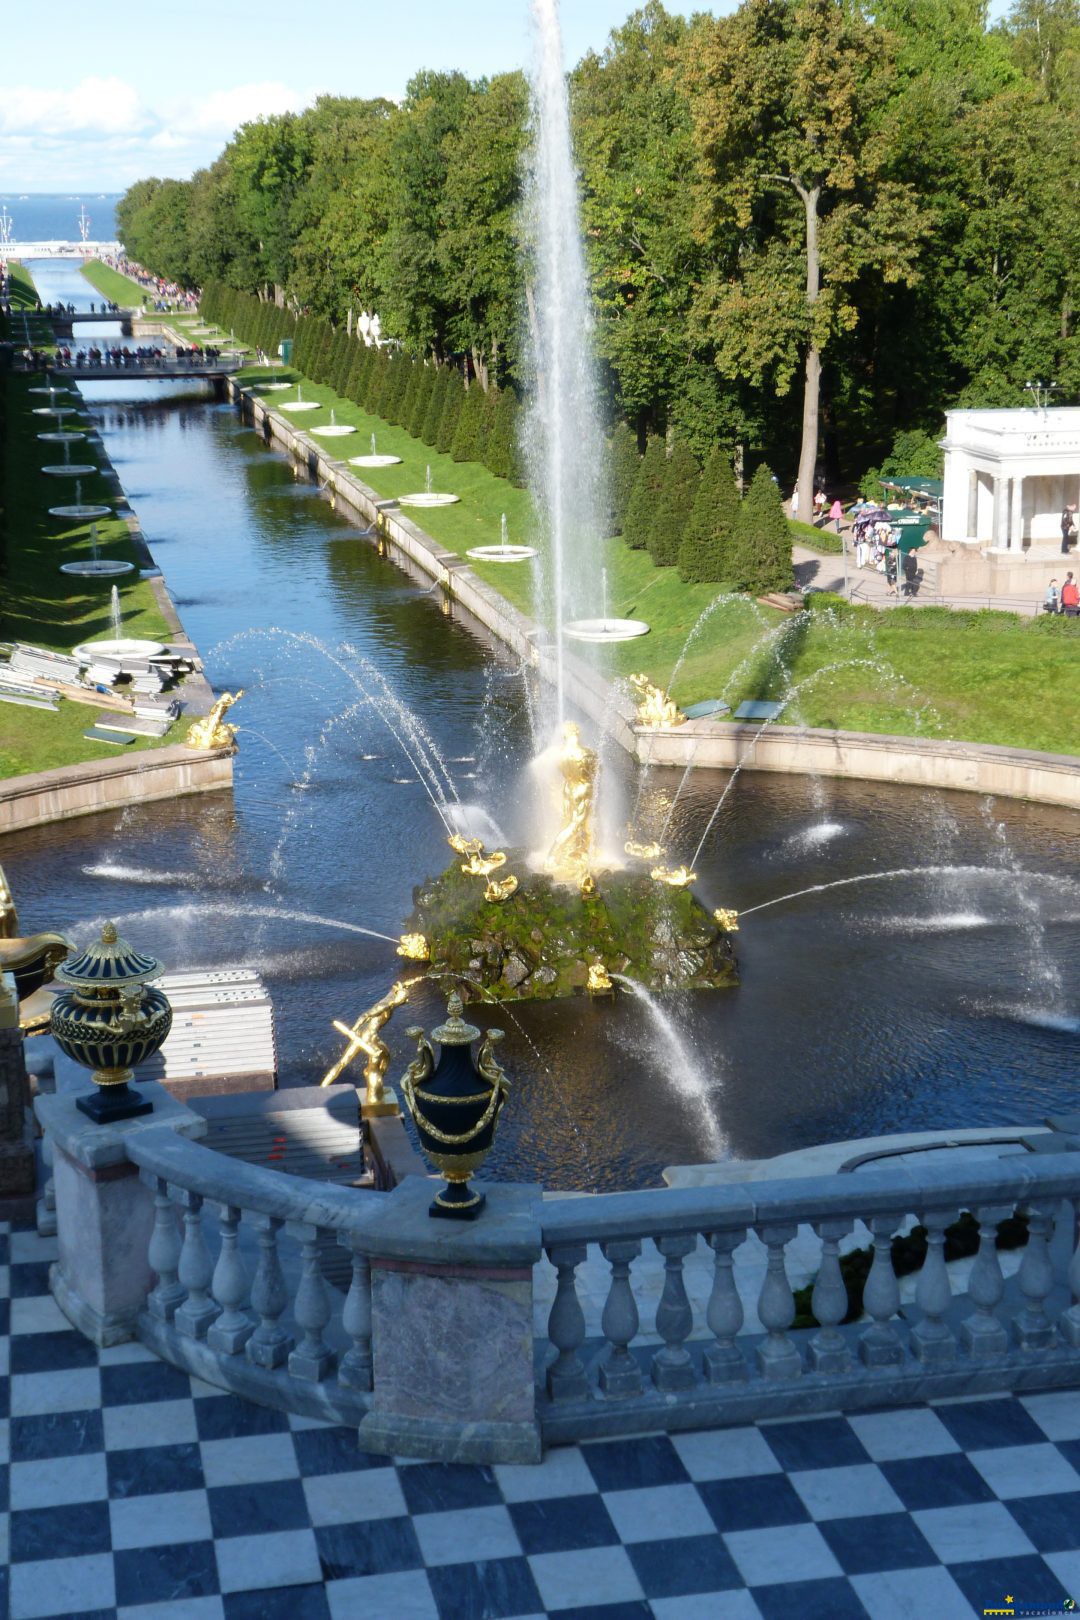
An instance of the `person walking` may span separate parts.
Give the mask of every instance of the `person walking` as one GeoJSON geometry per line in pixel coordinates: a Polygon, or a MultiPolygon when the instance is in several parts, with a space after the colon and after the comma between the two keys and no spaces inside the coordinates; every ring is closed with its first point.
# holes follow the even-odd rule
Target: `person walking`
{"type": "Polygon", "coordinates": [[[843,510],[839,497],[835,497],[829,511],[829,515],[835,526],[835,531],[838,536],[841,533],[843,510]]]}
{"type": "Polygon", "coordinates": [[[1073,617],[1080,615],[1080,590],[1074,580],[1073,572],[1069,572],[1061,589],[1060,596],[1061,608],[1066,616],[1073,617]]]}
{"type": "Polygon", "coordinates": [[[1077,510],[1076,503],[1066,503],[1061,516],[1062,554],[1068,554],[1076,533],[1075,515],[1077,510]]]}
{"type": "Polygon", "coordinates": [[[904,585],[904,596],[913,597],[917,594],[919,573],[919,567],[915,549],[904,552],[902,562],[904,585]]]}
{"type": "Polygon", "coordinates": [[[799,491],[797,483],[793,488],[790,505],[790,515],[793,520],[797,520],[799,513],[799,491]]]}
{"type": "Polygon", "coordinates": [[[1044,612],[1056,615],[1060,612],[1060,594],[1056,577],[1048,583],[1044,598],[1044,612]]]}

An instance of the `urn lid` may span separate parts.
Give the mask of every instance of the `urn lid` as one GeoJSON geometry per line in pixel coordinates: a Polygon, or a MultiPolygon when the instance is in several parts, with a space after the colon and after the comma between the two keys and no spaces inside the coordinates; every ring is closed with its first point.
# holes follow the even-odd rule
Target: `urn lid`
{"type": "Polygon", "coordinates": [[[447,1005],[448,1016],[446,1021],[431,1031],[432,1039],[441,1046],[467,1046],[480,1037],[481,1030],[463,1020],[463,1002],[456,991],[450,995],[447,1005]]]}
{"type": "Polygon", "coordinates": [[[119,935],[113,922],[105,922],[99,940],[66,960],[56,970],[55,977],[58,982],[75,989],[99,989],[122,988],[142,984],[160,977],[162,966],[156,959],[133,950],[119,935]]]}

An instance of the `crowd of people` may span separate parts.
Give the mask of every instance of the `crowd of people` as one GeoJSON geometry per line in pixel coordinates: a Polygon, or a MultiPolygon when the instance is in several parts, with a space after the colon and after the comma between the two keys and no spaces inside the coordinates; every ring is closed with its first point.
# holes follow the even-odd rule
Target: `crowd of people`
{"type": "MultiPolygon", "coordinates": [[[[176,363],[194,365],[200,365],[220,358],[221,350],[213,346],[200,347],[146,346],[129,347],[92,345],[74,350],[65,344],[58,347],[50,365],[75,369],[101,367],[127,369],[176,363]]],[[[25,360],[31,351],[23,351],[25,360]]]]}
{"type": "MultiPolygon", "coordinates": [[[[826,521],[832,524],[837,535],[843,532],[846,520],[850,521],[855,564],[858,569],[871,568],[884,575],[888,595],[914,597],[917,593],[921,577],[916,549],[900,547],[900,527],[887,509],[861,497],[846,510],[838,496],[830,502],[823,489],[816,488],[813,499],[813,521],[816,527],[823,527],[826,521]]],[[[790,504],[791,516],[798,519],[800,510],[799,490],[797,485],[793,491],[790,504]]]]}
{"type": "Polygon", "coordinates": [[[1047,613],[1058,614],[1074,618],[1080,616],[1080,587],[1075,580],[1073,571],[1069,571],[1060,587],[1056,578],[1050,580],[1044,598],[1044,609],[1047,613]]]}
{"type": "Polygon", "coordinates": [[[179,309],[194,312],[198,305],[198,292],[182,289],[177,283],[153,275],[140,265],[123,254],[102,256],[102,261],[120,274],[137,283],[146,293],[154,309],[162,311],[179,309]]]}

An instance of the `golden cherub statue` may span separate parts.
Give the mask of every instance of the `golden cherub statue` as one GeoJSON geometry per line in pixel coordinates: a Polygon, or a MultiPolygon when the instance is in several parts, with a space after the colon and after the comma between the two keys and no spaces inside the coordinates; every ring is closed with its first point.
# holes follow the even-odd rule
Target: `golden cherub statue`
{"type": "Polygon", "coordinates": [[[518,878],[511,873],[505,879],[499,880],[492,879],[487,883],[484,893],[484,900],[490,903],[500,903],[511,897],[516,891],[519,885],[518,878]]]}
{"type": "Polygon", "coordinates": [[[687,717],[664,691],[650,682],[644,673],[629,676],[630,683],[637,695],[637,722],[639,726],[653,729],[661,727],[674,727],[685,723],[687,717]]]}
{"type": "Polygon", "coordinates": [[[563,746],[559,760],[562,779],[561,807],[563,823],[551,846],[545,865],[557,881],[575,884],[585,896],[594,893],[596,885],[591,871],[594,800],[598,762],[596,752],[582,744],[578,726],[571,721],[563,725],[563,746]]]}
{"type": "Polygon", "coordinates": [[[664,855],[665,851],[658,842],[642,843],[629,840],[624,843],[624,852],[631,858],[648,861],[655,861],[664,855]]]}
{"type": "Polygon", "coordinates": [[[333,1027],[346,1038],[348,1043],[342,1056],[325,1074],[320,1084],[324,1088],[334,1083],[358,1054],[362,1052],[368,1059],[363,1072],[367,1083],[366,1104],[377,1104],[383,1101],[385,1076],[390,1063],[391,1053],[379,1033],[393,1015],[394,1011],[407,1000],[409,985],[398,980],[383,998],[359,1017],[351,1028],[338,1020],[333,1020],[333,1027]]]}
{"type": "Polygon", "coordinates": [[[487,854],[483,854],[481,845],[481,851],[471,855],[469,860],[461,865],[462,874],[487,877],[494,871],[506,864],[507,857],[505,851],[493,851],[487,854]]]}
{"type": "Polygon", "coordinates": [[[476,856],[482,853],[484,843],[478,838],[468,838],[459,833],[450,834],[447,840],[449,845],[455,852],[464,856],[476,856]]]}
{"type": "Polygon", "coordinates": [[[396,950],[396,954],[408,960],[417,961],[428,961],[430,957],[430,947],[426,938],[422,933],[406,933],[400,936],[396,950]]]}
{"type": "Polygon", "coordinates": [[[586,989],[590,995],[605,994],[613,993],[614,988],[608,971],[603,963],[594,963],[589,965],[586,989]]]}
{"type": "Polygon", "coordinates": [[[237,745],[235,740],[237,727],[223,720],[224,713],[244,695],[242,687],[234,694],[226,692],[219,696],[206,716],[192,724],[185,739],[186,746],[206,750],[230,747],[235,750],[237,745]]]}
{"type": "Polygon", "coordinates": [[[729,933],[739,931],[738,912],[733,909],[720,908],[713,911],[714,919],[722,930],[729,933]]]}
{"type": "Polygon", "coordinates": [[[674,888],[682,888],[687,887],[697,880],[697,873],[688,869],[684,864],[674,868],[659,866],[654,868],[650,875],[652,879],[674,888]]]}

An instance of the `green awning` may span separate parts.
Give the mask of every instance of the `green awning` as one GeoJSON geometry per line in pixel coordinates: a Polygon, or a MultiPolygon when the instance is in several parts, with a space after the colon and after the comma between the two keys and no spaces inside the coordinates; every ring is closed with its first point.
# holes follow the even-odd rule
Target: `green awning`
{"type": "Polygon", "coordinates": [[[944,486],[942,479],[907,476],[898,476],[893,478],[881,478],[881,484],[886,489],[894,489],[906,494],[917,494],[928,499],[939,500],[943,497],[944,486]]]}

